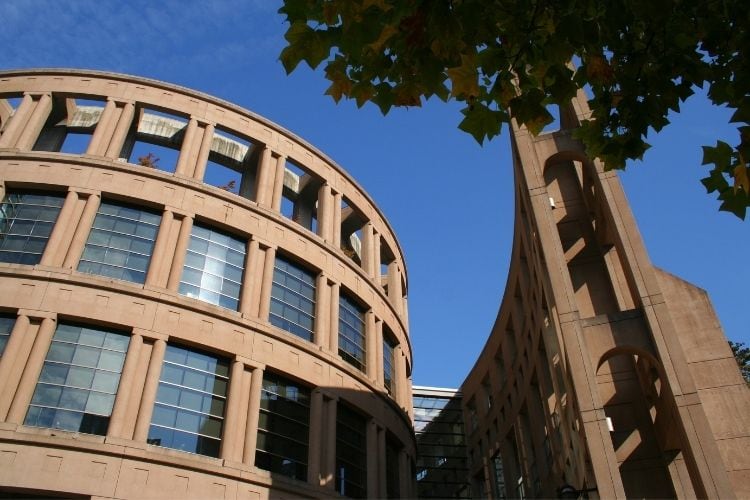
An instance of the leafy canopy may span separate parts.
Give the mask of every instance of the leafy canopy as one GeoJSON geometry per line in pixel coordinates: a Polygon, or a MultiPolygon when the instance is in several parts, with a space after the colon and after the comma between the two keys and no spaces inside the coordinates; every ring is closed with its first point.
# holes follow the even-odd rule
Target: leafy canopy
{"type": "Polygon", "coordinates": [[[711,102],[734,109],[731,121],[737,123],[738,138],[735,146],[718,140],[716,146],[704,146],[703,164],[713,166],[703,182],[709,193],[716,191],[723,209],[743,218],[750,201],[748,162],[750,155],[750,65],[746,59],[750,41],[750,9],[740,0],[410,0],[285,0],[280,10],[289,23],[281,60],[287,72],[293,71],[302,60],[314,69],[325,62],[325,77],[332,83],[326,92],[337,102],[342,98],[354,99],[359,107],[371,101],[385,114],[394,106],[417,106],[430,97],[465,103],[459,128],[471,134],[480,143],[497,135],[512,116],[537,135],[553,118],[546,106],[567,103],[580,87],[589,90],[592,115],[576,132],[592,156],[602,159],[607,169],[624,168],[627,159],[641,158],[648,147],[646,136],[670,123],[666,117],[698,88],[707,85],[711,102]]]}

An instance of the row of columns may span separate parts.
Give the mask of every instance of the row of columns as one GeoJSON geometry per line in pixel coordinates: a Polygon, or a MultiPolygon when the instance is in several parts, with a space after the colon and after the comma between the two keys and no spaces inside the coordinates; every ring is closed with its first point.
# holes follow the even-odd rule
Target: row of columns
{"type": "MultiPolygon", "coordinates": [[[[151,423],[168,337],[147,330],[133,329],[127,351],[106,435],[107,439],[122,439],[145,443],[151,423]]],[[[3,354],[0,358],[0,420],[17,425],[23,424],[30,403],[57,325],[56,314],[40,311],[20,310],[3,354]]],[[[264,367],[242,356],[235,356],[232,362],[219,458],[229,462],[242,463],[252,467],[255,463],[264,367]]],[[[313,389],[311,396],[308,453],[308,483],[331,489],[335,489],[337,408],[338,398],[320,389],[313,389]]],[[[386,427],[371,418],[367,426],[367,440],[368,498],[384,497],[386,492],[386,427]]],[[[408,456],[403,448],[401,463],[395,464],[403,474],[410,470],[408,456]]],[[[404,478],[400,491],[408,491],[411,482],[404,478]]]]}
{"type": "MultiPolygon", "coordinates": [[[[131,100],[116,99],[109,97],[104,106],[85,154],[115,159],[119,158],[130,135],[134,133],[134,120],[136,113],[136,103],[131,100]]],[[[53,99],[51,93],[30,93],[26,92],[0,137],[0,148],[32,149],[53,109],[53,99]]],[[[215,131],[215,125],[191,116],[186,127],[175,171],[175,175],[203,181],[215,131]]],[[[268,146],[263,146],[258,164],[254,190],[255,200],[260,206],[276,211],[281,209],[286,160],[285,156],[274,153],[268,146]]],[[[326,242],[337,248],[341,247],[342,193],[335,191],[328,182],[324,182],[318,190],[318,235],[326,242]]],[[[362,228],[362,269],[377,285],[381,287],[381,236],[372,222],[368,220],[362,228]]],[[[406,310],[403,286],[403,271],[397,260],[388,263],[387,296],[399,315],[404,315],[406,310]]]]}
{"type": "MultiPolygon", "coordinates": [[[[101,202],[100,194],[71,188],[67,194],[40,261],[41,266],[75,269],[83,253],[86,242],[101,202]]],[[[194,220],[192,215],[167,207],[163,212],[145,282],[146,287],[165,288],[173,292],[178,292],[194,220]]],[[[269,322],[269,317],[276,253],[275,247],[265,247],[251,235],[246,247],[245,268],[239,301],[239,311],[243,316],[269,322]]],[[[340,284],[329,280],[326,274],[320,272],[316,278],[316,298],[313,342],[323,350],[327,350],[336,356],[338,352],[340,284]]],[[[383,363],[383,321],[370,310],[366,314],[365,329],[366,375],[381,388],[384,384],[383,363]]],[[[406,379],[406,355],[399,344],[394,350],[395,382],[391,390],[392,396],[402,407],[407,408],[409,404],[407,389],[400,386],[406,379]]],[[[4,194],[4,186],[0,183],[0,199],[4,194]]]]}

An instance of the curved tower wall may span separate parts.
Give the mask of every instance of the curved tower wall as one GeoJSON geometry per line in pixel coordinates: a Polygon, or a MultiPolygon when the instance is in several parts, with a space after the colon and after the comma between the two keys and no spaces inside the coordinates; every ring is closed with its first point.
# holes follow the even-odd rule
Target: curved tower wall
{"type": "Polygon", "coordinates": [[[386,219],[361,187],[329,158],[286,130],[246,110],[198,92],[152,80],[92,71],[33,70],[0,72],[0,199],[4,200],[0,234],[0,452],[0,489],[123,498],[163,496],[249,498],[272,496],[328,497],[337,491],[349,496],[411,496],[415,448],[411,420],[411,349],[407,330],[406,275],[402,251],[386,219]]]}
{"type": "Polygon", "coordinates": [[[582,91],[569,105],[561,108],[561,130],[534,136],[515,123],[512,130],[516,197],[514,244],[506,290],[493,330],[478,360],[461,387],[467,429],[471,479],[475,496],[498,498],[556,497],[563,487],[570,494],[617,498],[725,498],[749,496],[750,461],[745,458],[749,431],[750,396],[705,291],[652,266],[616,173],[605,171],[600,163],[587,159],[582,145],[571,136],[576,126],[590,114],[582,91]]]}

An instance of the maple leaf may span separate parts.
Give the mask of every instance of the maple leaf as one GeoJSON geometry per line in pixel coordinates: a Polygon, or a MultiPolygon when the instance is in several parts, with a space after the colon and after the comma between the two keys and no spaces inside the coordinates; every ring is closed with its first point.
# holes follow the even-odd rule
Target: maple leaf
{"type": "Polygon", "coordinates": [[[478,72],[475,57],[470,55],[461,55],[462,64],[460,66],[449,68],[446,72],[450,78],[452,87],[451,91],[451,95],[455,97],[461,97],[468,98],[478,96],[480,91],[478,81],[478,72]]]}

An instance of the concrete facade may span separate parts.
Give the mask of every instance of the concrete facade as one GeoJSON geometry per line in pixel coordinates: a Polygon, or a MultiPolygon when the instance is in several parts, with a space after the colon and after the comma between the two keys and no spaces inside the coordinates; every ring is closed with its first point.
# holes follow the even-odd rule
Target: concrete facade
{"type": "MultiPolygon", "coordinates": [[[[384,216],[358,184],[328,157],[288,131],[242,108],[188,89],[151,80],[94,71],[30,70],[0,72],[0,199],[4,200],[2,236],[10,240],[21,209],[35,203],[28,196],[54,195],[59,204],[44,236],[25,233],[25,249],[0,247],[16,263],[0,262],[0,314],[8,329],[0,362],[0,491],[112,498],[206,498],[329,497],[343,491],[347,496],[413,496],[414,437],[411,420],[411,354],[406,303],[407,280],[401,248],[384,216]],[[99,328],[126,341],[110,410],[82,418],[104,423],[99,434],[66,430],[60,419],[82,417],[61,400],[51,409],[40,387],[82,392],[70,379],[76,360],[61,364],[52,358],[52,346],[67,328],[96,336],[99,328]],[[157,427],[157,412],[174,410],[163,401],[169,384],[165,374],[167,364],[191,376],[201,373],[213,381],[206,387],[211,403],[193,435],[180,426],[179,415],[173,428],[157,427]],[[306,451],[296,465],[271,444],[274,432],[287,433],[273,409],[280,398],[286,405],[305,400],[306,451]],[[114,261],[116,228],[102,229],[109,210],[118,210],[116,217],[146,231],[145,217],[154,220],[150,252],[136,255],[131,245],[127,259],[147,261],[140,271],[114,261]],[[222,253],[242,256],[239,263],[212,261],[223,273],[220,289],[213,289],[208,266],[195,270],[196,244],[223,240],[222,253]],[[342,457],[347,425],[354,425],[359,444],[354,457],[342,457]],[[104,263],[95,260],[95,231],[111,236],[104,263]],[[62,367],[70,373],[53,385],[49,371],[62,367]],[[181,445],[163,446],[165,433],[186,439],[181,445]],[[194,445],[215,457],[171,449],[194,445]],[[256,462],[260,456],[280,466],[272,473],[256,462]],[[356,479],[340,461],[358,461],[356,479]],[[23,264],[33,257],[30,242],[41,245],[36,263],[23,264]],[[198,282],[188,282],[187,268],[202,275],[198,282]],[[290,479],[290,463],[307,476],[290,479]],[[189,359],[207,360],[198,372],[189,359]],[[40,424],[48,414],[54,416],[53,424],[40,424]],[[221,431],[209,437],[209,422],[221,431]],[[231,266],[242,278],[228,278],[231,266]]],[[[180,386],[182,397],[199,392],[180,386]]]]}
{"type": "Polygon", "coordinates": [[[471,480],[475,497],[505,498],[554,497],[565,487],[569,495],[608,498],[750,498],[750,395],[705,292],[651,264],[616,173],[605,171],[599,162],[588,159],[571,133],[589,113],[583,92],[560,112],[561,130],[534,136],[514,122],[512,132],[516,194],[514,245],[507,286],[496,322],[479,359],[461,387],[467,429],[471,480]]]}

